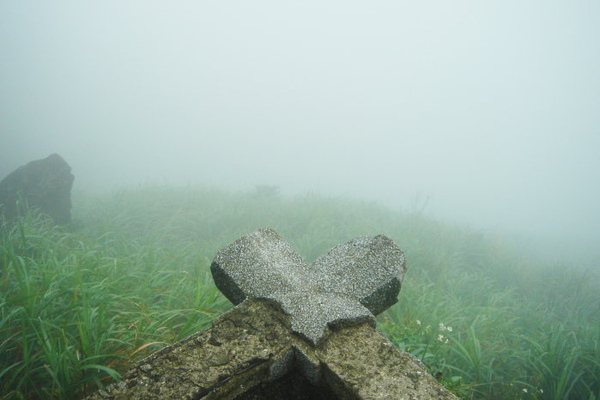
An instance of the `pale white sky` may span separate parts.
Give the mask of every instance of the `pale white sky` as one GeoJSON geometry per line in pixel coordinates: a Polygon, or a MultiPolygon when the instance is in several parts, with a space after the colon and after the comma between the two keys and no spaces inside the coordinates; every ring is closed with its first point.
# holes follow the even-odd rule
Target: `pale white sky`
{"type": "Polygon", "coordinates": [[[595,249],[600,232],[600,2],[596,0],[531,1],[311,1],[121,1],[83,2],[78,0],[45,2],[24,0],[0,2],[0,176],[27,162],[57,151],[72,165],[78,188],[89,189],[144,182],[205,183],[247,190],[258,184],[279,185],[284,193],[311,191],[379,201],[392,207],[406,207],[416,195],[428,197],[430,213],[485,229],[502,229],[567,238],[595,249]]]}

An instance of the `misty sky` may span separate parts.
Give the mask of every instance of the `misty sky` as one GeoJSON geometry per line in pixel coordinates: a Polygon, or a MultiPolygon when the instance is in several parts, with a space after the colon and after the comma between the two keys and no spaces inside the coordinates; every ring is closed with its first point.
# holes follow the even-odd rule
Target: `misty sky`
{"type": "Polygon", "coordinates": [[[475,227],[572,238],[594,249],[600,235],[600,8],[599,0],[381,1],[328,0],[314,1],[79,1],[18,1],[0,1],[0,176],[4,176],[19,166],[57,151],[72,165],[76,188],[86,190],[138,183],[207,184],[247,190],[259,184],[279,185],[284,195],[308,191],[377,201],[395,208],[407,208],[416,197],[428,199],[427,211],[448,220],[468,223],[475,227]]]}

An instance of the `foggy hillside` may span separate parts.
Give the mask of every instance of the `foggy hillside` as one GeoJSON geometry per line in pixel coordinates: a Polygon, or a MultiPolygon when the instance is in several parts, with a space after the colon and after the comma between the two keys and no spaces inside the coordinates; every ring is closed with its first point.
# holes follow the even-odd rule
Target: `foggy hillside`
{"type": "Polygon", "coordinates": [[[50,2],[8,1],[0,3],[0,178],[32,160],[58,152],[73,167],[76,191],[96,191],[148,182],[173,185],[204,184],[245,191],[262,184],[279,186],[283,195],[311,192],[375,201],[393,209],[424,208],[425,212],[448,222],[470,225],[476,230],[507,234],[538,251],[580,261],[597,262],[600,258],[597,240],[600,235],[600,48],[600,3],[592,0],[553,2],[487,1],[370,2],[333,0],[324,2],[240,1],[105,1],[93,3],[63,0],[50,2]]]}

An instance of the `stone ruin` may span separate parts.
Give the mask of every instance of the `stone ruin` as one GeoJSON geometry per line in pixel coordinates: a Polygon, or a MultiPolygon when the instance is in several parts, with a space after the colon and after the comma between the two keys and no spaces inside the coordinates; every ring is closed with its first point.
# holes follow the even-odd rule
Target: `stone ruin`
{"type": "Polygon", "coordinates": [[[309,265],[272,229],[261,229],[239,239],[218,253],[212,264],[211,269],[216,285],[236,307],[217,318],[210,329],[201,331],[138,362],[121,380],[90,396],[89,400],[112,399],[235,399],[239,400],[342,399],[360,400],[365,399],[458,399],[434,379],[419,360],[395,346],[375,329],[375,316],[395,303],[406,270],[403,252],[386,236],[360,237],[338,246],[309,265]]]}
{"type": "Polygon", "coordinates": [[[68,224],[71,219],[71,190],[74,178],[71,172],[71,168],[59,154],[53,154],[44,159],[33,161],[15,170],[0,182],[0,221],[10,221],[30,209],[37,209],[51,218],[57,224],[68,224]]]}

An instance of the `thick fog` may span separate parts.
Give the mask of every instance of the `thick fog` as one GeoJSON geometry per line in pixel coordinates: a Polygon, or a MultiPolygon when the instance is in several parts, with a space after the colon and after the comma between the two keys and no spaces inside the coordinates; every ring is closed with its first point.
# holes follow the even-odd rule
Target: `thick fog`
{"type": "Polygon", "coordinates": [[[597,0],[465,1],[261,1],[18,1],[0,2],[0,177],[28,162],[58,152],[73,168],[76,190],[94,190],[141,183],[206,184],[249,191],[256,185],[279,185],[283,194],[310,192],[376,201],[395,209],[419,209],[447,221],[467,224],[482,231],[510,232],[552,241],[560,254],[600,259],[600,99],[600,4],[597,0]]]}

